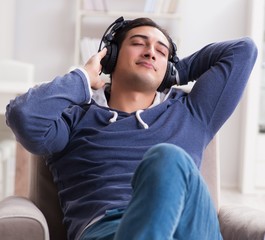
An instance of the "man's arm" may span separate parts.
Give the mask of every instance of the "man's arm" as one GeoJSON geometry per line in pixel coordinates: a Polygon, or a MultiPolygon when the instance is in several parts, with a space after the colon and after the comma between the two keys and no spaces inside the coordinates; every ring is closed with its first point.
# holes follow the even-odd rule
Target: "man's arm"
{"type": "Polygon", "coordinates": [[[188,105],[195,116],[208,126],[208,128],[212,133],[214,135],[235,109],[241,97],[255,62],[257,55],[257,49],[253,41],[249,38],[244,38],[236,40],[221,42],[208,45],[199,51],[179,62],[178,68],[181,84],[185,84],[189,81],[197,80],[187,99],[188,105]]]}
{"type": "Polygon", "coordinates": [[[65,146],[68,140],[69,132],[69,127],[62,117],[62,112],[71,105],[84,103],[90,99],[87,82],[84,75],[80,70],[76,70],[61,77],[55,78],[52,82],[43,84],[34,88],[29,89],[29,91],[13,100],[11,100],[7,107],[6,116],[7,125],[12,129],[17,139],[25,148],[34,153],[39,154],[49,154],[53,151],[60,150],[65,146]]]}
{"type": "MultiPolygon", "coordinates": [[[[30,89],[28,92],[10,101],[6,109],[6,119],[7,125],[11,128],[19,142],[28,150],[36,154],[46,155],[55,152],[61,151],[68,142],[70,130],[76,120],[72,114],[62,113],[68,108],[68,112],[72,110],[71,106],[75,105],[77,106],[88,102],[91,98],[91,88],[99,88],[104,84],[99,79],[99,73],[101,69],[100,61],[104,56],[106,52],[104,50],[92,57],[85,66],[83,71],[78,69],[67,74],[61,77],[57,77],[52,81],[30,89]],[[87,80],[86,74],[89,76],[87,80]]],[[[76,112],[76,117],[81,116],[82,112],[82,108],[78,108],[76,112]]]]}

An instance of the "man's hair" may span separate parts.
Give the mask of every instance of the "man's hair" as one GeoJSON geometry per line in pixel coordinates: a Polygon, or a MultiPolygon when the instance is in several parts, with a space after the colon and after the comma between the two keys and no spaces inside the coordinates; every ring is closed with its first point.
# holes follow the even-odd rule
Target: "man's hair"
{"type": "Polygon", "coordinates": [[[125,38],[126,38],[127,32],[134,28],[144,26],[149,26],[154,27],[161,31],[165,36],[167,39],[169,43],[169,59],[173,54],[173,44],[172,40],[167,31],[160,26],[152,20],[149,18],[136,18],[136,19],[128,21],[127,22],[124,26],[115,33],[113,41],[117,44],[118,49],[120,49],[121,46],[125,38]]]}

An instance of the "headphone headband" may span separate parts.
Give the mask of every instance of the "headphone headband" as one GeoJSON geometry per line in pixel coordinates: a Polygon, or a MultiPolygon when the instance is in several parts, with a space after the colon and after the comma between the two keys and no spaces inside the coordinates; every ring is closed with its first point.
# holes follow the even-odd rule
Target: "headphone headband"
{"type": "Polygon", "coordinates": [[[102,50],[102,45],[103,43],[107,44],[107,43],[112,41],[113,40],[113,36],[117,31],[125,26],[130,21],[128,20],[125,21],[123,17],[121,16],[112,23],[106,30],[103,35],[102,39],[101,39],[99,47],[98,52],[102,50]]]}

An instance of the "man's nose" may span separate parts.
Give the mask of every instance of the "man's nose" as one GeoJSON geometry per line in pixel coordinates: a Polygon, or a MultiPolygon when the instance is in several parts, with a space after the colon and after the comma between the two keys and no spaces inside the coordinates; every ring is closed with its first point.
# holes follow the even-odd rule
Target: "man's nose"
{"type": "Polygon", "coordinates": [[[150,58],[154,60],[156,59],[155,52],[155,48],[152,46],[147,46],[144,53],[144,57],[146,58],[150,58]]]}

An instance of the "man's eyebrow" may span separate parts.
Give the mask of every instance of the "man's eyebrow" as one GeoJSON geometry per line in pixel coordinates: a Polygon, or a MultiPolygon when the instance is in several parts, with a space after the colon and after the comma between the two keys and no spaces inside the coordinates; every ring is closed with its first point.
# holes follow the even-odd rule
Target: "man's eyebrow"
{"type": "MultiPolygon", "coordinates": [[[[142,38],[147,40],[149,37],[145,35],[139,34],[134,34],[136,35],[132,35],[129,39],[138,38],[136,37],[142,38]]],[[[163,46],[169,50],[169,47],[164,43],[160,41],[158,41],[159,44],[163,46]]]]}

